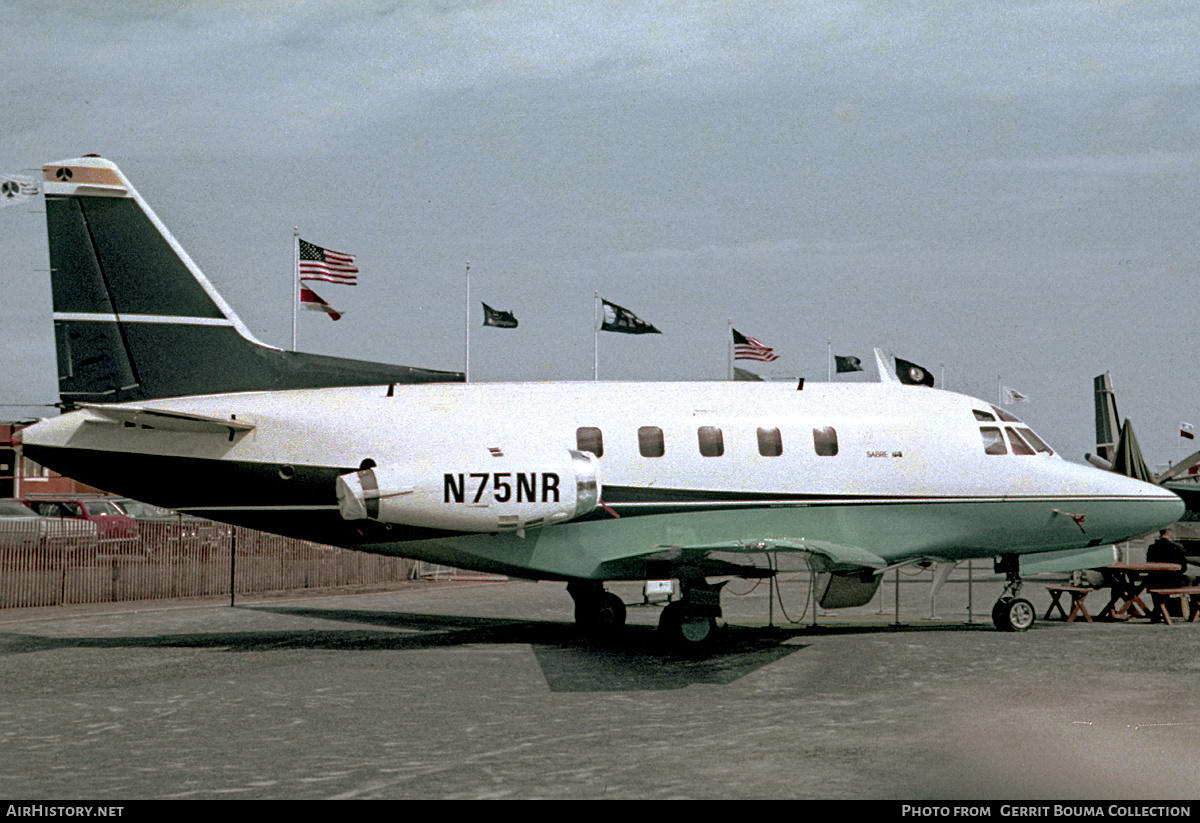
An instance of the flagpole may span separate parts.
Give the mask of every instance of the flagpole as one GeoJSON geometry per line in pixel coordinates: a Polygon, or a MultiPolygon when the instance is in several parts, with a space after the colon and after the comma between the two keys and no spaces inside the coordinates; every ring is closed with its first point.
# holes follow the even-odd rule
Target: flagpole
{"type": "Polygon", "coordinates": [[[831,339],[827,339],[827,382],[832,382],[832,367],[831,339]]]}
{"type": "Polygon", "coordinates": [[[294,227],[293,283],[292,296],[292,332],[291,345],[292,351],[296,351],[297,325],[297,320],[298,304],[300,295],[299,290],[299,248],[298,227],[294,227]]]}
{"type": "Polygon", "coordinates": [[[729,318],[727,321],[727,344],[728,366],[728,380],[733,381],[735,376],[734,353],[734,349],[732,335],[732,322],[729,318]]]}
{"type": "Polygon", "coordinates": [[[598,319],[599,303],[598,291],[594,291],[594,315],[593,319],[594,345],[594,357],[593,380],[598,382],[598,341],[599,337],[598,333],[600,324],[598,319]]]}
{"type": "Polygon", "coordinates": [[[464,317],[464,382],[469,384],[470,380],[470,274],[469,260],[466,262],[464,317]]]}

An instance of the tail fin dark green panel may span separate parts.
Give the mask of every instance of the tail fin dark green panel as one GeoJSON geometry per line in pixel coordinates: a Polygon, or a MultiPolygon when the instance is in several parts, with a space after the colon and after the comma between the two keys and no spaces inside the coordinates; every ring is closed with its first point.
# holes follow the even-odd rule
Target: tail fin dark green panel
{"type": "Polygon", "coordinates": [[[48,234],[61,400],[65,402],[114,402],[211,393],[403,383],[463,381],[463,374],[281,350],[258,342],[112,162],[97,158],[82,158],[44,166],[48,234]]]}
{"type": "Polygon", "coordinates": [[[1121,424],[1118,413],[1110,376],[1107,372],[1094,378],[1095,423],[1097,455],[1110,463],[1114,460],[1117,451],[1118,435],[1121,424]]]}

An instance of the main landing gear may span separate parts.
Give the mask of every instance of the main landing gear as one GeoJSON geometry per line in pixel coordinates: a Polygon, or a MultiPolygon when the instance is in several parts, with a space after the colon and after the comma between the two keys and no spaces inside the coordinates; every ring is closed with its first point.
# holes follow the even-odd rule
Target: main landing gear
{"type": "Polygon", "coordinates": [[[1006,573],[1006,583],[1002,595],[992,609],[993,624],[1002,631],[1021,632],[1028,630],[1035,622],[1036,612],[1031,602],[1018,596],[1023,583],[1019,575],[1018,556],[1010,555],[998,559],[995,564],[996,571],[1006,573]]]}
{"type": "Polygon", "coordinates": [[[567,590],[575,601],[575,618],[577,627],[585,633],[610,636],[621,630],[626,623],[626,607],[621,598],[603,588],[603,583],[599,581],[580,581],[568,583],[567,590]]]}
{"type": "Polygon", "coordinates": [[[715,641],[717,634],[717,618],[721,616],[720,601],[720,591],[727,581],[712,585],[703,580],[684,580],[680,580],[682,599],[668,604],[660,616],[659,633],[667,644],[682,650],[699,651],[706,649],[715,641]]]}
{"type": "MultiPolygon", "coordinates": [[[[681,599],[667,604],[660,617],[658,630],[661,637],[670,646],[681,650],[698,651],[707,649],[717,637],[717,618],[721,616],[720,591],[727,581],[713,585],[702,580],[681,580],[681,599]]],[[[624,602],[616,595],[605,590],[601,581],[572,581],[566,588],[574,600],[576,625],[581,631],[592,636],[611,637],[620,631],[626,620],[626,608],[624,602]]]]}

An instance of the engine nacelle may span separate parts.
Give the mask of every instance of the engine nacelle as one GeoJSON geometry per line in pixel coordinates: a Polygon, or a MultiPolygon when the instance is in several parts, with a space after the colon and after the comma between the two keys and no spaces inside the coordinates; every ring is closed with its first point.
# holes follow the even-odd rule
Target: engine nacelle
{"type": "Polygon", "coordinates": [[[381,522],[468,532],[517,532],[561,522],[589,513],[597,507],[601,490],[593,455],[565,449],[557,459],[543,455],[531,457],[501,456],[446,458],[444,466],[429,466],[429,460],[419,465],[377,466],[340,476],[337,480],[337,496],[342,517],[348,520],[368,519],[381,522]]]}

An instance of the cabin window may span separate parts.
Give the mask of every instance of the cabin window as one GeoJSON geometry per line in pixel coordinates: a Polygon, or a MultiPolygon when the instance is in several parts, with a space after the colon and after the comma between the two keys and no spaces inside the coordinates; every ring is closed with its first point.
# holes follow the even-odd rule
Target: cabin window
{"type": "Polygon", "coordinates": [[[1031,455],[1035,454],[1034,449],[1028,445],[1012,427],[1006,427],[1006,431],[1012,449],[1012,453],[1016,455],[1031,455]]]}
{"type": "Polygon", "coordinates": [[[757,428],[758,449],[760,454],[765,457],[777,457],[782,455],[782,444],[781,433],[778,428],[757,428]]]}
{"type": "Polygon", "coordinates": [[[603,456],[603,436],[601,430],[595,427],[579,427],[576,433],[577,449],[582,452],[590,452],[597,458],[603,456]]]}
{"type": "Polygon", "coordinates": [[[981,433],[984,445],[985,454],[996,455],[1007,454],[1007,450],[999,427],[989,427],[985,426],[980,428],[981,433]]]}
{"type": "Polygon", "coordinates": [[[720,457],[724,454],[723,435],[721,428],[710,426],[700,426],[698,430],[698,439],[700,454],[705,457],[720,457]]]}
{"type": "Polygon", "coordinates": [[[814,445],[817,455],[822,456],[835,456],[838,452],[838,443],[836,430],[832,427],[813,428],[813,433],[814,445]]]}
{"type": "Polygon", "coordinates": [[[639,452],[644,457],[662,457],[665,452],[663,430],[655,426],[643,426],[638,429],[639,452]]]}
{"type": "Polygon", "coordinates": [[[1053,450],[1039,437],[1031,429],[1019,427],[1017,430],[1027,442],[1035,448],[1039,452],[1044,453],[1053,454],[1053,450]]]}
{"type": "Polygon", "coordinates": [[[983,421],[994,422],[996,419],[991,413],[979,410],[973,410],[976,421],[983,421]]]}

